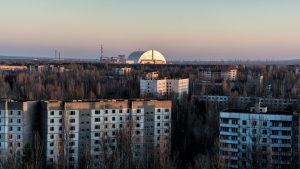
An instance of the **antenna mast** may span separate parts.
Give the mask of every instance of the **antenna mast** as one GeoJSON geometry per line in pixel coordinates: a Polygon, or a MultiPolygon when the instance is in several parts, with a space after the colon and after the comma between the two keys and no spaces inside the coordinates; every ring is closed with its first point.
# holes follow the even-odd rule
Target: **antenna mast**
{"type": "Polygon", "coordinates": [[[103,45],[101,43],[101,49],[100,62],[104,61],[103,60],[103,45]]]}

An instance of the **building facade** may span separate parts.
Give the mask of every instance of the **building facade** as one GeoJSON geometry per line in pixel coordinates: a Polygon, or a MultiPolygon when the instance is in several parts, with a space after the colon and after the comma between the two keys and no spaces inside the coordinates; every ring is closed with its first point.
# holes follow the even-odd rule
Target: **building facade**
{"type": "Polygon", "coordinates": [[[157,97],[165,95],[169,95],[173,93],[178,95],[180,98],[184,93],[187,94],[188,94],[189,90],[189,80],[188,78],[186,79],[144,79],[140,80],[140,95],[143,96],[151,95],[157,97]]]}
{"type": "Polygon", "coordinates": [[[220,80],[227,79],[231,81],[235,81],[237,78],[237,72],[238,72],[236,68],[229,68],[227,69],[207,69],[201,70],[200,76],[206,80],[220,80]]]}
{"type": "Polygon", "coordinates": [[[11,155],[22,155],[24,146],[28,144],[32,145],[34,140],[36,125],[34,122],[36,119],[36,113],[37,101],[17,101],[5,99],[6,100],[1,100],[0,105],[0,157],[5,158],[11,155]]]}
{"type": "Polygon", "coordinates": [[[45,125],[41,128],[42,137],[46,146],[45,150],[47,165],[59,164],[61,160],[66,161],[70,168],[79,168],[81,160],[88,158],[99,159],[104,151],[111,152],[116,149],[120,135],[125,133],[130,136],[130,141],[132,145],[133,158],[139,158],[143,157],[144,151],[156,147],[159,153],[163,153],[162,150],[169,152],[171,133],[171,101],[159,100],[101,100],[97,101],[72,101],[68,102],[56,101],[48,101],[42,102],[43,115],[40,122],[45,125]]]}
{"type": "Polygon", "coordinates": [[[228,106],[229,104],[236,105],[240,108],[248,108],[253,105],[258,101],[261,105],[263,105],[267,106],[269,110],[286,110],[291,109],[297,105],[299,100],[295,99],[273,98],[252,97],[243,97],[245,96],[236,97],[212,95],[192,95],[193,99],[206,102],[211,102],[218,103],[225,106],[228,106]]]}
{"type": "Polygon", "coordinates": [[[238,110],[231,109],[221,112],[220,111],[219,124],[220,122],[219,131],[219,145],[220,147],[219,152],[221,157],[223,157],[225,166],[229,168],[297,168],[298,142],[297,144],[298,133],[297,135],[298,127],[298,116],[292,112],[282,111],[268,111],[266,107],[260,107],[259,104],[249,110],[238,110]]]}

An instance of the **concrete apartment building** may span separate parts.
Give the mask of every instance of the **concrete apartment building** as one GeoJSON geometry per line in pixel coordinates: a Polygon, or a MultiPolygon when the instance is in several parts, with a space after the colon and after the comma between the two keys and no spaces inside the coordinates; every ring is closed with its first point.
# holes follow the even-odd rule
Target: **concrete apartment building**
{"type": "Polygon", "coordinates": [[[292,112],[284,111],[268,111],[267,107],[262,107],[258,104],[249,110],[243,110],[231,109],[220,112],[219,123],[220,123],[219,130],[219,147],[220,145],[219,153],[224,160],[224,164],[229,168],[286,168],[297,168],[298,154],[298,126],[299,116],[292,112]]]}
{"type": "Polygon", "coordinates": [[[178,95],[178,97],[181,97],[184,93],[188,94],[189,90],[189,80],[188,78],[184,79],[170,79],[164,78],[166,79],[141,79],[140,82],[140,95],[143,96],[152,95],[156,97],[157,97],[165,95],[169,95],[173,93],[178,95]]]}
{"type": "Polygon", "coordinates": [[[98,159],[103,151],[103,146],[107,147],[108,151],[115,149],[117,145],[118,135],[121,131],[127,131],[131,136],[131,140],[134,146],[133,147],[134,158],[141,158],[146,148],[151,149],[156,146],[160,150],[169,151],[171,132],[171,101],[157,100],[98,100],[96,101],[71,101],[67,102],[59,101],[45,101],[41,102],[42,116],[40,121],[42,125],[41,129],[42,137],[45,147],[46,160],[48,165],[51,165],[53,162],[58,163],[62,160],[66,161],[71,168],[78,168],[80,165],[80,160],[86,158],[87,151],[91,158],[98,159]]]}
{"type": "Polygon", "coordinates": [[[204,79],[209,80],[214,80],[227,79],[233,81],[235,81],[237,77],[237,69],[235,68],[229,68],[227,69],[205,69],[201,71],[201,75],[204,79]]]}
{"type": "Polygon", "coordinates": [[[24,146],[28,144],[32,145],[34,140],[36,126],[33,122],[37,119],[36,115],[37,101],[17,101],[6,99],[2,99],[0,102],[0,158],[5,158],[9,155],[17,154],[18,155],[22,155],[24,146]]]}
{"type": "Polygon", "coordinates": [[[286,110],[297,105],[299,100],[295,99],[273,98],[250,97],[245,97],[241,96],[239,97],[221,96],[215,95],[217,96],[209,95],[192,95],[193,99],[197,100],[202,101],[213,103],[213,102],[218,103],[224,106],[228,105],[230,101],[231,103],[243,108],[253,106],[257,101],[263,105],[267,106],[269,110],[286,110]]]}

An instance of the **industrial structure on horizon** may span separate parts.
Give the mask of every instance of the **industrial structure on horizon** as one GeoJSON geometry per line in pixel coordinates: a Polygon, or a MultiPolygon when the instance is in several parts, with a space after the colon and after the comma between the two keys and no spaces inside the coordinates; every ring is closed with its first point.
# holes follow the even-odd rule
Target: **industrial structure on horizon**
{"type": "Polygon", "coordinates": [[[129,58],[125,59],[125,55],[119,55],[115,57],[104,57],[103,54],[103,46],[101,46],[101,51],[100,62],[102,63],[121,64],[166,64],[167,62],[164,56],[159,52],[155,50],[151,50],[143,51],[140,50],[132,52],[128,57],[129,58]]]}

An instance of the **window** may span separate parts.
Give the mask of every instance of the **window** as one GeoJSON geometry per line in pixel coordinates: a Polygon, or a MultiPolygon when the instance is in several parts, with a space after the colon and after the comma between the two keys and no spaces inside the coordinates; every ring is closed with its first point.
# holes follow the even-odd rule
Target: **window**
{"type": "Polygon", "coordinates": [[[160,127],[160,123],[157,123],[157,127],[160,127]]]}
{"type": "MultiPolygon", "coordinates": [[[[100,135],[100,133],[95,133],[94,135],[95,137],[99,137],[100,135]]],[[[98,141],[97,139],[96,141],[98,141]]]]}
{"type": "Polygon", "coordinates": [[[52,133],[50,136],[50,139],[54,139],[54,135],[52,133]]]}
{"type": "Polygon", "coordinates": [[[95,125],[95,129],[100,129],[100,125],[95,125]]]}
{"type": "Polygon", "coordinates": [[[54,127],[50,127],[50,131],[54,131],[54,127]]]}
{"type": "Polygon", "coordinates": [[[272,124],[272,126],[276,127],[279,126],[279,122],[275,121],[273,121],[272,124]]]}
{"type": "Polygon", "coordinates": [[[165,119],[169,119],[169,115],[167,115],[163,118],[165,119]]]}
{"type": "Polygon", "coordinates": [[[112,124],[112,128],[115,128],[115,124],[112,124]]]}
{"type": "Polygon", "coordinates": [[[138,122],[136,125],[136,127],[140,127],[141,126],[138,122]]]}
{"type": "Polygon", "coordinates": [[[112,121],[115,121],[115,117],[112,117],[112,121]]]}
{"type": "Polygon", "coordinates": [[[70,129],[71,130],[75,130],[75,126],[71,126],[70,129]]]}
{"type": "Polygon", "coordinates": [[[291,123],[289,122],[282,122],[282,127],[290,127],[291,125],[291,123]]]}
{"type": "Polygon", "coordinates": [[[122,121],[122,117],[119,117],[119,120],[122,121]]]}
{"type": "Polygon", "coordinates": [[[71,123],[75,123],[75,119],[70,119],[69,122],[71,123]]]}
{"type": "Polygon", "coordinates": [[[282,139],[282,144],[290,144],[291,140],[289,139],[282,139]]]}
{"type": "Polygon", "coordinates": [[[97,110],[96,109],[95,114],[99,115],[97,114],[100,114],[100,112],[101,111],[97,110]]]}
{"type": "Polygon", "coordinates": [[[232,124],[238,124],[238,120],[234,119],[236,120],[232,120],[232,124]]]}
{"type": "Polygon", "coordinates": [[[62,111],[60,109],[59,114],[60,115],[62,115],[62,111]]]}
{"type": "Polygon", "coordinates": [[[108,110],[105,110],[105,114],[108,114],[108,110]]]}
{"type": "Polygon", "coordinates": [[[228,132],[229,130],[229,128],[227,127],[221,127],[221,131],[223,131],[228,132]]]}
{"type": "Polygon", "coordinates": [[[106,117],[105,116],[104,121],[108,121],[108,117],[106,117]]]}
{"type": "Polygon", "coordinates": [[[262,133],[262,134],[266,135],[267,134],[267,130],[263,130],[262,133]]]}
{"type": "Polygon", "coordinates": [[[13,111],[10,111],[10,115],[13,115],[13,111]]]}
{"type": "Polygon", "coordinates": [[[263,143],[267,143],[267,138],[263,138],[262,141],[263,143]]]}
{"type": "Polygon", "coordinates": [[[54,119],[50,119],[50,123],[54,123],[54,119]]]}
{"type": "Polygon", "coordinates": [[[278,135],[279,133],[279,131],[277,130],[272,130],[272,135],[278,135]]]}
{"type": "Polygon", "coordinates": [[[157,112],[161,112],[161,109],[157,109],[157,112]]]}
{"type": "Polygon", "coordinates": [[[122,128],[124,126],[121,124],[119,124],[119,128],[122,128]]]}
{"type": "Polygon", "coordinates": [[[264,121],[263,124],[263,126],[267,126],[267,121],[264,121]]]}
{"type": "Polygon", "coordinates": [[[287,135],[291,135],[291,131],[289,131],[283,130],[282,133],[282,135],[289,136],[287,135]]]}
{"type": "Polygon", "coordinates": [[[170,110],[169,109],[165,109],[165,112],[169,112],[170,110]]]}
{"type": "Polygon", "coordinates": [[[245,120],[243,120],[242,123],[243,125],[247,125],[247,121],[245,120]]]}
{"type": "Polygon", "coordinates": [[[112,112],[114,114],[117,112],[113,109],[112,112]]]}
{"type": "Polygon", "coordinates": [[[257,125],[257,121],[253,121],[252,124],[252,126],[256,126],[257,125]]]}
{"type": "Polygon", "coordinates": [[[238,132],[238,128],[232,128],[232,130],[231,128],[232,132],[238,132]]]}
{"type": "Polygon", "coordinates": [[[18,115],[21,115],[21,111],[18,111],[18,115]]]}
{"type": "Polygon", "coordinates": [[[70,115],[75,115],[75,111],[70,111],[70,115]]]}
{"type": "Polygon", "coordinates": [[[141,113],[141,110],[139,109],[137,109],[137,113],[141,113]]]}
{"type": "Polygon", "coordinates": [[[160,116],[157,116],[158,121],[160,118],[160,116]]]}
{"type": "Polygon", "coordinates": [[[100,122],[100,118],[95,118],[95,122],[100,122]]]}
{"type": "Polygon", "coordinates": [[[119,109],[119,114],[122,114],[123,110],[122,112],[122,109],[119,109]]]}

